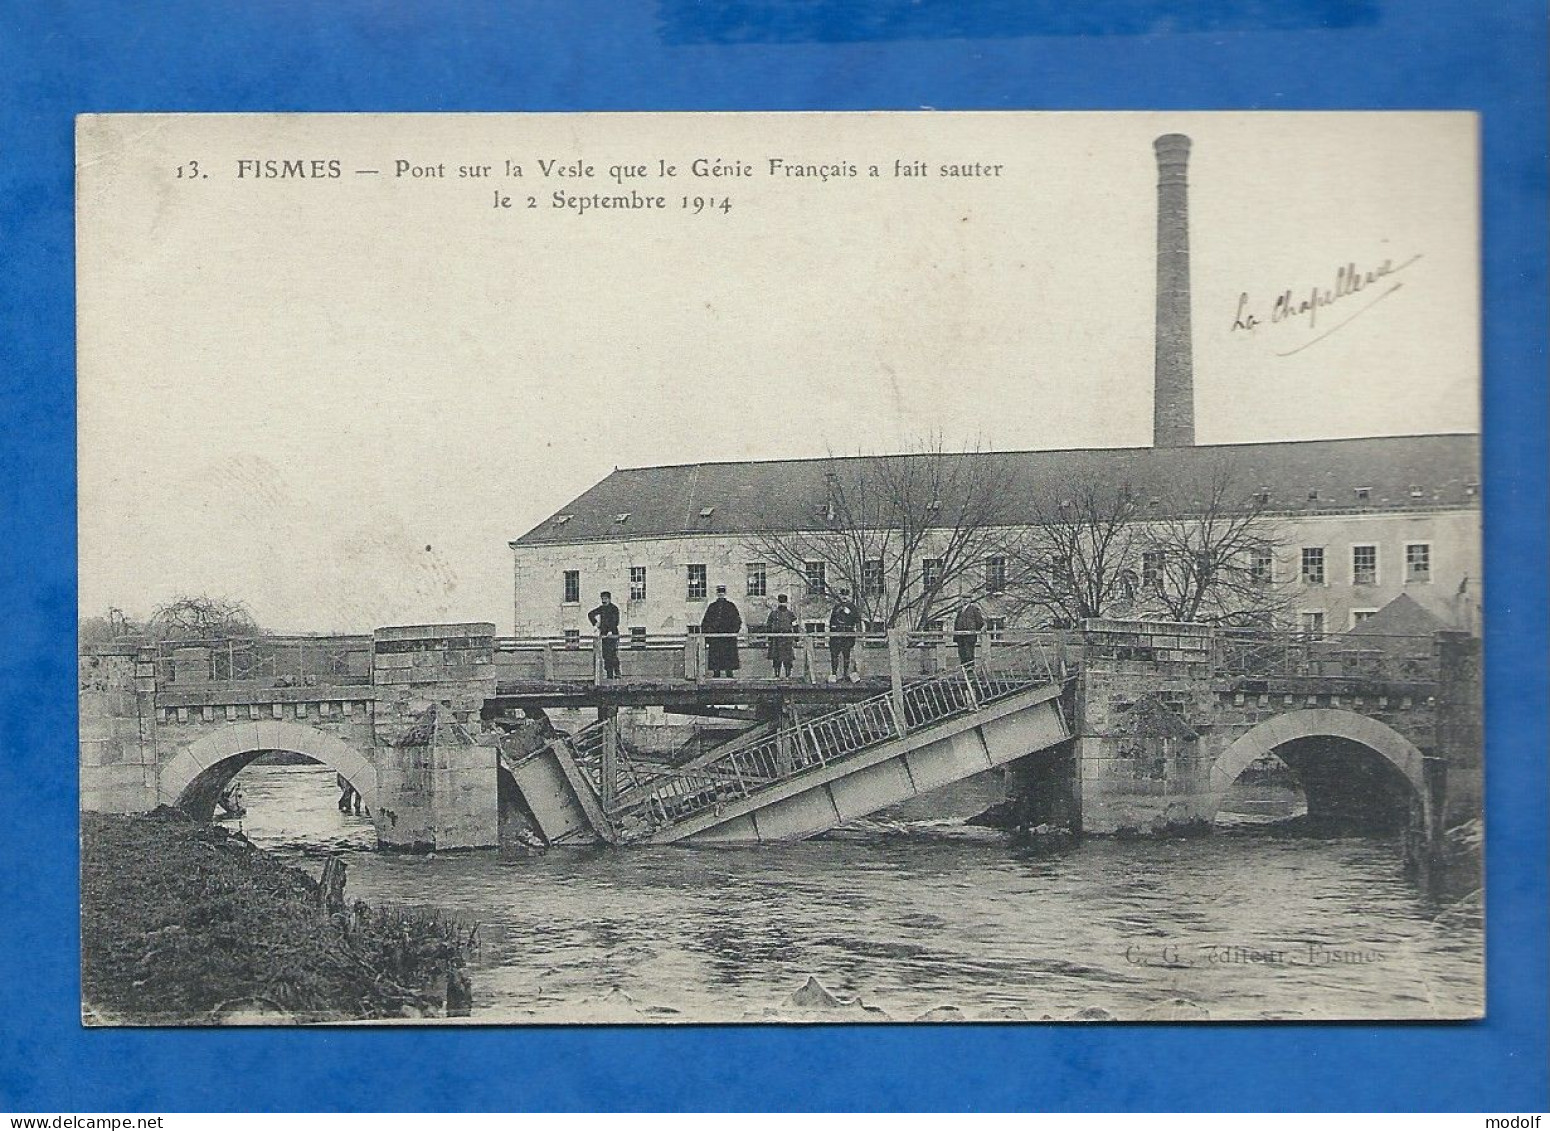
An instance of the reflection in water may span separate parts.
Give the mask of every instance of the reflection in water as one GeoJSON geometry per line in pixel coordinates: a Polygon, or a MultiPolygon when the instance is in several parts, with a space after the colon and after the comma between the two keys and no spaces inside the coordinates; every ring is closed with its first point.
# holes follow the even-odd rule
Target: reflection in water
{"type": "Polygon", "coordinates": [[[494,850],[416,858],[376,854],[370,820],[338,813],[332,772],[316,766],[254,766],[243,773],[249,815],[240,824],[255,843],[293,855],[347,852],[351,898],[440,907],[479,927],[482,950],[474,970],[475,1020],[911,1020],[940,1007],[954,1007],[966,1019],[1064,1018],[1096,1008],[1118,1018],[1428,1018],[1473,1016],[1483,1005],[1481,913],[1478,901],[1437,908],[1401,877],[1398,845],[1384,841],[1284,839],[1257,833],[1178,841],[1089,840],[1058,856],[1017,848],[985,830],[932,828],[911,836],[888,830],[758,849],[559,850],[542,857],[502,860],[494,850]],[[826,991],[801,991],[811,976],[826,991]]]}

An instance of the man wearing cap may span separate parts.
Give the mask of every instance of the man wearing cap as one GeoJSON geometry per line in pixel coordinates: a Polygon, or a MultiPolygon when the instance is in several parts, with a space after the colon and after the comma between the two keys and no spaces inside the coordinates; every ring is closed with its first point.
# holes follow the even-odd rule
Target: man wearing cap
{"type": "Polygon", "coordinates": [[[850,590],[842,587],[839,591],[839,600],[832,609],[828,620],[831,663],[830,683],[846,677],[853,682],[859,680],[859,672],[853,667],[852,656],[856,629],[861,625],[861,614],[850,598],[850,590]]]}
{"type": "Polygon", "coordinates": [[[787,595],[783,593],[778,595],[776,608],[770,612],[765,629],[769,633],[768,646],[769,655],[776,678],[789,677],[792,671],[794,656],[794,637],[796,629],[796,618],[789,604],[787,595]]]}
{"type": "Polygon", "coordinates": [[[740,666],[737,635],[742,626],[742,618],[737,608],[726,596],[726,585],[717,585],[716,598],[707,608],[701,623],[702,632],[707,638],[707,664],[712,678],[733,678],[735,672],[740,666]]]}
{"type": "Polygon", "coordinates": [[[619,608],[612,603],[610,591],[602,591],[600,595],[601,604],[588,613],[589,622],[597,628],[600,637],[606,678],[611,679],[620,678],[620,667],[618,653],[620,616],[619,608]]]}

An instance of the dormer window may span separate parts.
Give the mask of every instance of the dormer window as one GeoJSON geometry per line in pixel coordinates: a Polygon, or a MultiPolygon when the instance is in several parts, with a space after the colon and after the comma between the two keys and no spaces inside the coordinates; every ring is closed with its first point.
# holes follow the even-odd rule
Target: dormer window
{"type": "Polygon", "coordinates": [[[1315,488],[1308,490],[1307,495],[1308,502],[1318,501],[1318,490],[1315,488]]]}
{"type": "Polygon", "coordinates": [[[714,515],[716,508],[713,506],[709,506],[701,509],[698,516],[702,519],[709,519],[714,515]]]}
{"type": "Polygon", "coordinates": [[[1467,497],[1473,497],[1479,493],[1479,484],[1474,481],[1468,481],[1464,486],[1464,490],[1467,497]]]}
{"type": "Polygon", "coordinates": [[[1261,487],[1255,494],[1254,498],[1257,505],[1263,506],[1268,505],[1271,495],[1270,487],[1261,487]]]}
{"type": "Polygon", "coordinates": [[[1371,493],[1371,488],[1366,486],[1354,487],[1355,498],[1360,502],[1365,502],[1370,501],[1371,493]]]}
{"type": "Polygon", "coordinates": [[[553,525],[560,526],[570,522],[573,516],[570,514],[559,514],[553,520],[553,525]]]}
{"type": "Polygon", "coordinates": [[[623,524],[627,523],[631,516],[631,512],[623,512],[615,515],[615,519],[614,520],[616,524],[623,524]]]}
{"type": "Polygon", "coordinates": [[[1412,484],[1409,488],[1409,494],[1412,499],[1424,498],[1424,491],[1420,485],[1412,484]]]}

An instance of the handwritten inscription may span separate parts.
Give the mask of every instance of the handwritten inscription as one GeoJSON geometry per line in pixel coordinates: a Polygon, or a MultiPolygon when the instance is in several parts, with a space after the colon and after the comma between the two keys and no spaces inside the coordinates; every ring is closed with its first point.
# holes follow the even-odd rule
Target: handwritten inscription
{"type": "Polygon", "coordinates": [[[1348,262],[1337,269],[1332,287],[1316,286],[1299,290],[1288,288],[1277,295],[1266,310],[1265,305],[1255,303],[1248,292],[1241,292],[1230,331],[1252,333],[1266,326],[1301,325],[1310,330],[1320,328],[1320,315],[1334,307],[1366,292],[1366,302],[1351,308],[1348,316],[1331,326],[1326,313],[1323,334],[1279,355],[1288,356],[1334,333],[1399,289],[1402,283],[1392,278],[1423,257],[1419,253],[1399,262],[1387,258],[1375,266],[1361,270],[1355,262],[1348,262]]]}

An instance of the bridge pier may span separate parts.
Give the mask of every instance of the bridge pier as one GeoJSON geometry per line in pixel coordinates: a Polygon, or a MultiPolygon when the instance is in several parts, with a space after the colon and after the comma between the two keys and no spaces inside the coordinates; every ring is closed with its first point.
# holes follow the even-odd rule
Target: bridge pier
{"type": "Polygon", "coordinates": [[[129,643],[106,646],[80,658],[79,673],[80,777],[81,807],[88,810],[123,813],[147,811],[157,806],[160,760],[156,742],[155,667],[150,650],[129,643]]]}
{"type": "Polygon", "coordinates": [[[493,624],[478,623],[379,629],[373,636],[373,680],[376,690],[376,761],[379,801],[375,816],[379,847],[391,851],[421,852],[494,847],[499,845],[499,798],[496,737],[478,732],[483,703],[494,695],[493,624]]]}
{"type": "Polygon", "coordinates": [[[1212,700],[1209,628],[1197,625],[1168,625],[1164,634],[1159,626],[1089,629],[1084,644],[1084,657],[1076,689],[1075,796],[1080,832],[1095,834],[1167,834],[1208,829],[1216,806],[1210,779],[1211,756],[1197,724],[1211,716],[1212,700]]]}

